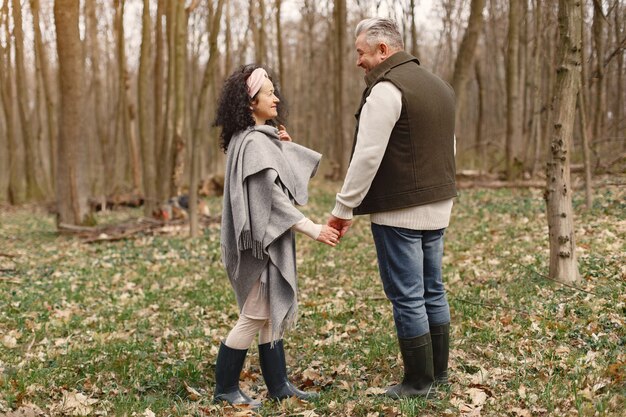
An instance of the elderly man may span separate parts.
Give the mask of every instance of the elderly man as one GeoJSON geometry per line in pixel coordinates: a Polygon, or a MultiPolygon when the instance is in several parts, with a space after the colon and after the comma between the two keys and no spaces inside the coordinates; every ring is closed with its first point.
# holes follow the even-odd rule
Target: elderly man
{"type": "Polygon", "coordinates": [[[428,396],[437,384],[447,384],[450,314],[442,277],[442,265],[444,232],[449,223],[454,198],[457,194],[455,183],[455,96],[451,86],[420,66],[418,59],[404,52],[402,37],[395,23],[390,19],[373,18],[361,21],[356,28],[357,65],[365,70],[366,85],[358,112],[352,158],[342,187],[328,223],[344,234],[351,225],[353,215],[370,214],[372,232],[376,248],[380,274],[386,295],[392,304],[396,330],[404,365],[404,381],[386,390],[386,395],[393,397],[428,396]]]}

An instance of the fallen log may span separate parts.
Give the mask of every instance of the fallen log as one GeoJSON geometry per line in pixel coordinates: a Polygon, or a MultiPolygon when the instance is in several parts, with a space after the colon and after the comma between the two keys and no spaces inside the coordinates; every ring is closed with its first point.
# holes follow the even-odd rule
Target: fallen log
{"type": "Polygon", "coordinates": [[[489,189],[512,188],[546,188],[546,180],[529,180],[509,181],[493,180],[487,181],[476,180],[472,181],[457,181],[457,189],[489,188],[489,189]]]}
{"type": "MultiPolygon", "coordinates": [[[[84,243],[108,242],[121,240],[140,235],[148,235],[167,234],[184,229],[188,223],[187,219],[178,219],[167,221],[148,218],[140,218],[121,223],[95,227],[89,227],[64,224],[59,224],[59,232],[65,234],[76,236],[84,243]]],[[[220,217],[214,217],[202,216],[200,220],[202,225],[207,226],[220,221],[220,217]]]]}

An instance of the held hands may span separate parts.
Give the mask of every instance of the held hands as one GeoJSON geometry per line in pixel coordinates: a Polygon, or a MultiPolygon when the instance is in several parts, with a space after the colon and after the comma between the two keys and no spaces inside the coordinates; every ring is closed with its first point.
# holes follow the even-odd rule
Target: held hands
{"type": "Polygon", "coordinates": [[[339,232],[339,237],[343,237],[349,228],[352,224],[352,220],[338,218],[332,215],[330,215],[327,222],[327,225],[335,229],[339,232]]]}
{"type": "Polygon", "coordinates": [[[316,240],[320,242],[324,243],[330,246],[335,247],[339,241],[340,237],[339,233],[340,232],[328,225],[322,225],[322,229],[319,235],[316,240]]]}
{"type": "Polygon", "coordinates": [[[278,134],[279,140],[284,141],[292,142],[292,139],[289,134],[286,130],[285,126],[281,124],[281,125],[278,126],[278,134]]]}

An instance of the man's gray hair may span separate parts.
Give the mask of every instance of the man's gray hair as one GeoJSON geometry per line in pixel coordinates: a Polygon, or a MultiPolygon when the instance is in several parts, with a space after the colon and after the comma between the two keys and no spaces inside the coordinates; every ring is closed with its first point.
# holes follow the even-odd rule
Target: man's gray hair
{"type": "Polygon", "coordinates": [[[364,32],[366,33],[366,41],[371,46],[375,46],[380,43],[384,43],[394,49],[404,50],[404,46],[403,39],[394,20],[383,18],[376,17],[363,20],[357,24],[355,32],[355,37],[357,37],[364,32]]]}

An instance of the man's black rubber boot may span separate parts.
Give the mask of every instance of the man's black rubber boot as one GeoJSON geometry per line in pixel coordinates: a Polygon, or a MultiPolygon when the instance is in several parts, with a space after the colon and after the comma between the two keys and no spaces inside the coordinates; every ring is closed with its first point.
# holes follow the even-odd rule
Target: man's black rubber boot
{"type": "Polygon", "coordinates": [[[216,387],[214,393],[213,401],[217,403],[225,401],[232,405],[245,405],[253,409],[259,408],[261,403],[252,399],[243,392],[239,386],[239,381],[240,375],[247,353],[247,349],[243,350],[233,349],[221,343],[216,363],[215,372],[216,387]]]}
{"type": "Polygon", "coordinates": [[[449,335],[450,323],[430,327],[433,353],[433,361],[435,384],[440,385],[445,385],[449,383],[448,378],[449,345],[449,335]]]}
{"type": "Polygon", "coordinates": [[[280,400],[294,396],[300,399],[308,401],[318,398],[320,394],[309,392],[301,391],[288,380],[283,342],[282,340],[274,341],[274,346],[270,343],[259,345],[259,356],[261,369],[268,391],[268,398],[276,400],[280,400]]]}
{"type": "Polygon", "coordinates": [[[426,398],[435,392],[434,382],[433,354],[430,333],[408,339],[399,338],[399,344],[404,364],[404,377],[402,383],[391,387],[386,391],[385,395],[391,397],[397,398],[416,397],[422,397],[426,398]]]}

